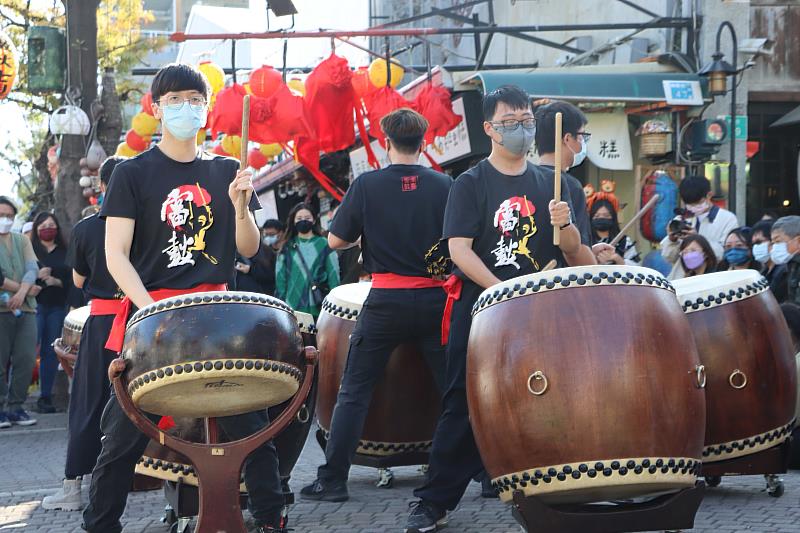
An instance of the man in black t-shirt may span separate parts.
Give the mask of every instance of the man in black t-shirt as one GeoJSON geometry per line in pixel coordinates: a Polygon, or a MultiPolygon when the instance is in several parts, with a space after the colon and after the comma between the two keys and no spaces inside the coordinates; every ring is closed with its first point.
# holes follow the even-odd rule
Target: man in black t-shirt
{"type": "Polygon", "coordinates": [[[484,131],[492,139],[492,151],[489,157],[461,175],[452,186],[445,215],[443,237],[447,239],[451,257],[456,267],[454,280],[448,280],[448,295],[454,302],[450,319],[447,352],[447,387],[443,401],[443,412],[435,433],[429,463],[428,482],[414,493],[420,499],[414,506],[407,521],[405,531],[411,533],[434,531],[446,522],[446,512],[455,508],[471,479],[482,471],[483,467],[474,439],[468,415],[466,393],[466,358],[472,307],[483,290],[501,281],[539,271],[553,259],[560,266],[591,264],[594,260],[571,217],[573,210],[567,187],[562,177],[562,191],[567,193],[562,201],[554,201],[553,173],[527,162],[526,156],[534,138],[535,122],[528,95],[517,87],[504,86],[486,95],[483,102],[484,131]],[[561,243],[559,247],[553,245],[553,227],[561,227],[561,243]]]}
{"type": "Polygon", "coordinates": [[[442,281],[433,279],[426,266],[426,253],[440,240],[444,210],[452,180],[447,176],[421,166],[418,162],[428,124],[425,118],[411,109],[403,108],[390,113],[381,120],[381,127],[387,138],[387,150],[392,164],[384,169],[362,174],[352,183],[329,229],[328,245],[334,249],[347,249],[360,240],[365,270],[373,275],[372,287],[350,338],[350,348],[331,423],[330,436],[325,449],[326,464],[318,468],[318,479],[300,491],[304,499],[339,502],[348,499],[346,483],[352,458],[361,435],[375,384],[380,380],[392,352],[401,343],[417,343],[423,353],[438,385],[442,390],[445,367],[444,349],[441,343],[441,321],[445,300],[442,281]]]}
{"type": "MultiPolygon", "coordinates": [[[[140,308],[177,291],[183,293],[223,289],[232,276],[236,251],[250,258],[258,251],[260,235],[251,212],[259,207],[251,182],[252,172],[238,169],[238,161],[198,151],[195,140],[198,130],[205,125],[210,91],[205,75],[189,65],[172,64],[161,68],[152,81],[153,113],[162,123],[162,139],[158,145],[116,166],[100,214],[106,221],[106,258],[109,271],[126,296],[116,317],[106,347],[116,351],[121,349],[125,323],[132,304],[140,308]],[[237,214],[239,194],[245,194],[250,209],[240,218],[237,214]]],[[[149,441],[128,419],[113,393],[102,416],[102,448],[92,475],[89,505],[84,513],[84,529],[94,533],[119,533],[122,529],[120,522],[136,463],[149,441]]],[[[284,501],[275,446],[269,441],[251,454],[245,464],[244,476],[250,499],[249,508],[256,521],[258,532],[285,533],[284,501]]],[[[230,440],[245,438],[268,424],[266,409],[261,411],[217,419],[220,427],[230,440]]],[[[116,358],[108,369],[111,378],[124,372],[124,361],[116,358]]]]}
{"type": "MultiPolygon", "coordinates": [[[[72,268],[72,276],[75,287],[82,289],[91,303],[91,314],[84,324],[72,383],[68,416],[68,436],[65,473],[61,492],[43,498],[42,507],[47,510],[58,509],[72,511],[81,510],[81,478],[92,472],[101,448],[100,418],[110,395],[107,368],[117,354],[104,348],[115,316],[114,304],[119,305],[123,296],[107,269],[105,258],[105,220],[94,214],[78,222],[73,229],[66,263],[72,268]]],[[[123,157],[111,157],[104,162],[100,169],[101,189],[104,194],[113,170],[123,157]]]]}

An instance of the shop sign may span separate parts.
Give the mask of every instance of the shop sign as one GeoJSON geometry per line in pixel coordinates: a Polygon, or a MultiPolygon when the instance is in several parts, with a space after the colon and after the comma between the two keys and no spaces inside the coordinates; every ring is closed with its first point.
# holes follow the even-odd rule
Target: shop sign
{"type": "Polygon", "coordinates": [[[662,82],[665,95],[666,103],[670,105],[691,106],[696,106],[703,105],[703,97],[701,87],[699,81],[673,80],[665,80],[662,82]]]}
{"type": "Polygon", "coordinates": [[[622,111],[607,113],[587,113],[588,124],[585,129],[592,134],[587,148],[588,156],[592,163],[599,168],[611,170],[633,170],[633,162],[627,116],[622,111]]]}

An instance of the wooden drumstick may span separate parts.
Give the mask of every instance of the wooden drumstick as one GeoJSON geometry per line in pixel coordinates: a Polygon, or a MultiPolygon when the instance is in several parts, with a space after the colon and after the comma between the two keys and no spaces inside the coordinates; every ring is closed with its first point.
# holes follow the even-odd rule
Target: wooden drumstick
{"type": "MultiPolygon", "coordinates": [[[[555,202],[561,202],[561,176],[562,164],[561,160],[562,156],[562,113],[558,112],[555,116],[555,151],[554,174],[554,198],[555,202]]],[[[553,242],[554,246],[560,246],[560,227],[553,226],[553,242]]]]}
{"type": "MultiPolygon", "coordinates": [[[[247,166],[247,162],[249,135],[250,101],[250,94],[244,96],[243,103],[241,140],[240,161],[240,169],[245,169],[247,166]]],[[[243,219],[245,218],[247,206],[246,201],[247,196],[246,191],[240,191],[239,200],[239,213],[238,218],[243,219]]]]}
{"type": "Polygon", "coordinates": [[[548,271],[553,269],[557,266],[557,262],[554,258],[553,260],[549,261],[545,266],[540,272],[548,271]]]}
{"type": "Polygon", "coordinates": [[[653,196],[636,214],[620,231],[609,244],[610,246],[615,247],[625,235],[626,231],[630,229],[660,198],[659,194],[654,194],[653,196]]]}

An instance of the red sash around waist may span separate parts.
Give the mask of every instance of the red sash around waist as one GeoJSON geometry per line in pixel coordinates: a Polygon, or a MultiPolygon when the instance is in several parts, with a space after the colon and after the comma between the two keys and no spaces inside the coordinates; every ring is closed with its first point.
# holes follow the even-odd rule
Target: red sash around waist
{"type": "MultiPolygon", "coordinates": [[[[126,325],[133,305],[131,300],[126,295],[120,302],[105,348],[118,353],[122,350],[126,325]]],[[[157,301],[180,295],[201,292],[227,290],[226,284],[202,284],[189,289],[158,289],[148,292],[153,300],[157,301]]]]}
{"type": "Polygon", "coordinates": [[[116,315],[122,307],[123,300],[119,299],[105,299],[93,298],[90,302],[90,316],[103,316],[116,315]]]}
{"type": "Polygon", "coordinates": [[[461,298],[461,293],[463,285],[463,280],[452,273],[446,281],[443,286],[447,296],[441,327],[442,334],[441,343],[443,346],[448,344],[450,325],[454,302],[461,298]]]}
{"type": "Polygon", "coordinates": [[[391,273],[376,273],[372,275],[372,288],[381,289],[414,289],[443,287],[445,282],[442,280],[437,280],[432,278],[415,276],[408,276],[391,273]]]}

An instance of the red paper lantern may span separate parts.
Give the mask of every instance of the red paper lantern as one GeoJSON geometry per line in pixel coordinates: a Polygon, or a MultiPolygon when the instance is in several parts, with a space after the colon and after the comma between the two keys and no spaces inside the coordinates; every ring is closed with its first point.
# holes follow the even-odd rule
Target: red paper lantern
{"type": "Polygon", "coordinates": [[[243,107],[243,99],[246,94],[246,89],[242,85],[234,84],[222,90],[216,96],[216,104],[208,116],[208,126],[211,130],[212,136],[215,137],[221,132],[227,135],[241,135],[241,130],[243,107]]]}
{"type": "Polygon", "coordinates": [[[317,66],[307,78],[305,99],[310,122],[315,131],[320,150],[327,153],[345,149],[354,143],[353,117],[355,97],[355,91],[352,85],[352,73],[345,58],[332,55],[317,66]]]}
{"type": "Polygon", "coordinates": [[[267,158],[258,148],[254,148],[249,151],[248,156],[248,165],[254,169],[258,170],[265,166],[268,162],[267,158]]]}
{"type": "Polygon", "coordinates": [[[152,116],[153,114],[152,106],[153,102],[152,97],[152,92],[146,92],[142,97],[140,101],[141,105],[141,110],[145,113],[152,116]]]}
{"type": "Polygon", "coordinates": [[[441,86],[435,86],[431,83],[427,83],[421,90],[413,103],[413,108],[428,120],[429,126],[425,136],[425,141],[429,144],[433,143],[435,137],[443,137],[461,122],[462,117],[453,112],[449,89],[441,86]]]}
{"type": "Polygon", "coordinates": [[[230,156],[230,154],[226,153],[222,147],[221,143],[216,144],[212,149],[212,153],[222,156],[230,156]]]}
{"type": "Polygon", "coordinates": [[[125,139],[126,144],[137,152],[141,152],[145,150],[149,147],[151,139],[150,137],[143,137],[139,135],[132,129],[127,132],[125,139]]]}
{"type": "Polygon", "coordinates": [[[253,94],[260,97],[267,98],[274,94],[283,83],[282,74],[270,66],[265,65],[252,71],[250,75],[249,84],[253,94]]]}

